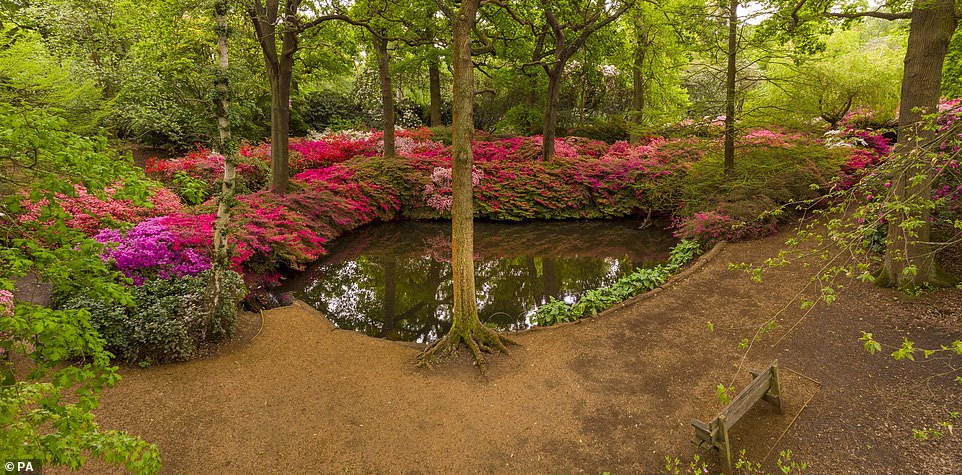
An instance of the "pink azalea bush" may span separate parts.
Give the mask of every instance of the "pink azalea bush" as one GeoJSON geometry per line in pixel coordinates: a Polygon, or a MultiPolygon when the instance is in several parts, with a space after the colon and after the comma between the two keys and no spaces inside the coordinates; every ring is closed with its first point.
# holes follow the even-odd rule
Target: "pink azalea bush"
{"type": "Polygon", "coordinates": [[[801,134],[793,133],[788,133],[781,131],[775,131],[767,129],[755,129],[740,138],[738,145],[742,146],[751,145],[758,145],[772,147],[783,147],[790,148],[796,146],[797,143],[806,141],[801,134]]]}
{"type": "Polygon", "coordinates": [[[743,221],[732,217],[723,210],[697,212],[692,215],[679,218],[673,224],[675,237],[682,239],[696,240],[711,245],[721,241],[733,241],[759,238],[774,234],[778,229],[772,220],[762,221],[743,221]]]}
{"type": "Polygon", "coordinates": [[[102,256],[104,260],[113,263],[117,269],[133,280],[135,285],[141,285],[149,278],[169,279],[173,277],[192,276],[210,268],[210,258],[185,244],[177,233],[164,224],[165,217],[158,217],[143,221],[125,232],[112,229],[104,229],[95,236],[96,240],[107,245],[107,249],[102,256]]]}
{"type": "MultiPolygon", "coordinates": [[[[148,199],[150,206],[138,206],[128,199],[120,199],[116,197],[120,186],[110,187],[104,190],[104,198],[90,193],[81,185],[74,185],[75,194],[67,195],[59,193],[55,195],[56,202],[67,215],[66,224],[72,228],[79,229],[92,236],[106,226],[111,226],[125,222],[136,222],[153,217],[162,216],[182,211],[183,207],[176,195],[166,188],[158,187],[148,199]]],[[[26,211],[18,217],[21,222],[50,221],[42,212],[49,204],[47,199],[32,201],[26,197],[21,200],[21,205],[26,211]]]]}

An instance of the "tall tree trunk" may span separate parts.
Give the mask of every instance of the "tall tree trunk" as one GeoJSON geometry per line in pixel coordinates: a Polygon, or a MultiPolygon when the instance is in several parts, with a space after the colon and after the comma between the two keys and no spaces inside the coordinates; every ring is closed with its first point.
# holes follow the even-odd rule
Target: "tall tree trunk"
{"type": "Polygon", "coordinates": [[[453,320],[451,333],[469,334],[480,324],[478,320],[473,259],[473,198],[472,169],[473,165],[472,144],[474,131],[473,120],[474,76],[473,64],[471,60],[471,32],[479,5],[479,0],[467,0],[462,2],[453,26],[453,50],[454,74],[452,111],[453,117],[452,144],[452,266],[454,293],[453,320]]]}
{"type": "Polygon", "coordinates": [[[383,116],[383,156],[388,157],[396,157],[395,122],[394,97],[391,81],[390,60],[387,40],[383,38],[375,37],[374,41],[377,58],[383,116]]]}
{"type": "Polygon", "coordinates": [[[290,71],[285,75],[278,64],[278,68],[271,68],[268,73],[271,86],[271,188],[275,193],[282,194],[286,193],[289,185],[289,112],[290,90],[290,71]]]}
{"type": "Polygon", "coordinates": [[[731,174],[734,170],[734,145],[735,123],[736,79],[737,20],[738,0],[730,0],[728,24],[729,28],[727,56],[726,101],[725,136],[724,143],[724,171],[726,175],[731,174]]]}
{"type": "Polygon", "coordinates": [[[640,128],[644,118],[645,98],[647,85],[645,80],[644,67],[649,42],[648,37],[648,32],[644,28],[643,22],[639,17],[635,21],[636,36],[638,36],[634,51],[632,69],[632,100],[631,104],[632,112],[631,118],[632,126],[630,137],[631,143],[637,143],[641,140],[640,128]]]}
{"type": "Polygon", "coordinates": [[[298,46],[296,27],[290,23],[285,24],[281,36],[280,54],[278,53],[277,34],[277,23],[293,21],[298,13],[300,0],[287,0],[284,4],[284,17],[279,17],[279,0],[269,0],[263,5],[260,0],[256,0],[249,8],[249,16],[252,22],[257,40],[261,47],[271,89],[271,189],[280,195],[287,192],[289,180],[289,112],[293,62],[298,46]]]}
{"type": "Polygon", "coordinates": [[[223,285],[223,277],[229,266],[229,249],[227,241],[227,228],[231,215],[231,210],[234,200],[236,180],[237,148],[232,138],[229,118],[230,96],[229,71],[229,32],[227,18],[229,8],[228,0],[218,0],[214,6],[214,11],[217,34],[216,55],[217,61],[217,75],[215,81],[216,98],[214,102],[218,133],[218,150],[224,157],[225,163],[221,193],[217,200],[218,206],[213,232],[213,259],[208,292],[208,300],[210,307],[210,320],[206,326],[208,335],[225,336],[232,331],[232,321],[218,321],[218,312],[223,285]]]}
{"type": "Polygon", "coordinates": [[[910,30],[905,58],[899,115],[899,135],[895,153],[905,157],[918,154],[916,159],[905,161],[906,165],[896,171],[892,181],[894,198],[899,202],[911,205],[909,211],[897,211],[890,216],[888,222],[888,241],[882,272],[877,282],[881,285],[901,287],[914,287],[924,283],[941,284],[943,279],[934,261],[934,248],[930,241],[930,210],[921,203],[931,199],[931,184],[923,151],[919,149],[919,143],[931,139],[936,133],[919,126],[924,114],[934,113],[938,107],[943,66],[948,47],[957,25],[953,0],[928,0],[914,2],[910,30]],[[918,227],[905,226],[909,221],[920,223],[918,227]],[[916,182],[913,177],[920,174],[927,178],[916,182]]]}
{"type": "Polygon", "coordinates": [[[430,123],[432,127],[442,126],[441,101],[440,68],[436,58],[429,63],[430,100],[430,123]]]}
{"type": "Polygon", "coordinates": [[[452,325],[447,335],[428,348],[419,358],[422,364],[427,364],[437,357],[449,353],[459,347],[462,342],[469,348],[483,374],[487,363],[480,352],[495,349],[506,352],[505,342],[510,341],[482,325],[478,317],[473,256],[473,203],[472,172],[473,166],[472,145],[473,133],[474,68],[471,56],[471,33],[481,0],[462,0],[460,7],[454,14],[452,48],[453,52],[452,139],[452,254],[453,301],[452,325]]]}
{"type": "Polygon", "coordinates": [[[555,153],[555,140],[557,129],[557,112],[560,100],[560,93],[561,81],[564,64],[564,60],[559,60],[550,70],[548,76],[548,86],[544,118],[543,139],[543,159],[546,161],[552,159],[555,153]]]}

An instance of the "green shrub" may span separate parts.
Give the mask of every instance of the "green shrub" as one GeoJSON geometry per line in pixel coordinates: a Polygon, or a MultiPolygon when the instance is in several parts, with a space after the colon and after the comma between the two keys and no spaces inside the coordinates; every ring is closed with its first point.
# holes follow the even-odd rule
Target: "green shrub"
{"type": "Polygon", "coordinates": [[[206,290],[211,270],[198,275],[171,279],[156,279],[147,281],[142,286],[131,288],[136,305],[127,307],[82,295],[75,295],[62,299],[61,307],[65,309],[85,309],[89,311],[91,324],[106,340],[105,347],[119,359],[129,363],[146,362],[169,362],[186,360],[193,356],[201,343],[226,338],[232,333],[239,301],[247,294],[241,276],[232,271],[227,271],[224,280],[224,289],[216,315],[211,316],[207,304],[206,290]]]}
{"type": "Polygon", "coordinates": [[[792,148],[757,146],[739,147],[736,151],[735,168],[732,174],[724,175],[722,150],[713,150],[701,160],[694,162],[682,185],[682,199],[685,209],[691,212],[722,207],[733,218],[745,221],[754,220],[764,211],[792,202],[815,198],[822,192],[811,187],[814,183],[823,190],[834,177],[845,158],[844,152],[826,149],[822,144],[798,144],[792,148]]]}
{"type": "Polygon", "coordinates": [[[508,110],[497,124],[495,128],[499,133],[505,133],[517,135],[529,135],[541,133],[544,123],[544,115],[542,110],[522,104],[519,104],[512,107],[508,110]]]}
{"type": "Polygon", "coordinates": [[[362,124],[360,118],[362,114],[360,106],[353,101],[350,96],[334,91],[326,90],[308,94],[301,102],[300,115],[306,128],[321,131],[329,129],[336,131],[361,128],[362,124]]]}
{"type": "Polygon", "coordinates": [[[631,125],[621,117],[617,117],[607,120],[595,119],[583,124],[578,125],[568,130],[566,135],[581,137],[603,141],[610,144],[622,140],[628,140],[630,137],[630,131],[631,125]]]}

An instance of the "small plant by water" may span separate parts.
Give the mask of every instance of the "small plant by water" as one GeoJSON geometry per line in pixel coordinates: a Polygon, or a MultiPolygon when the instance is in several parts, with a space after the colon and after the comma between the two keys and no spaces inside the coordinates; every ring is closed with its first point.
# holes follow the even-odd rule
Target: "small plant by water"
{"type": "Polygon", "coordinates": [[[668,263],[649,268],[641,268],[619,279],[612,285],[586,291],[575,303],[571,304],[552,298],[548,302],[537,309],[532,318],[539,326],[548,326],[560,323],[574,321],[587,316],[593,316],[610,307],[641,293],[652,290],[663,284],[679,269],[700,254],[701,250],[699,243],[695,241],[683,240],[671,249],[668,263]]]}

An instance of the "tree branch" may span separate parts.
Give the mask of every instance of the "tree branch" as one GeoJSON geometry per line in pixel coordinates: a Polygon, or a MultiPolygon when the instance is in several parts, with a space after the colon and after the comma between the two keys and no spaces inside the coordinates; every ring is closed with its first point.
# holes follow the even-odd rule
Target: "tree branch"
{"type": "Polygon", "coordinates": [[[865,17],[870,17],[888,20],[911,19],[911,12],[904,12],[898,13],[875,11],[869,11],[867,12],[844,13],[826,12],[826,15],[834,18],[853,19],[865,17]]]}

